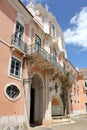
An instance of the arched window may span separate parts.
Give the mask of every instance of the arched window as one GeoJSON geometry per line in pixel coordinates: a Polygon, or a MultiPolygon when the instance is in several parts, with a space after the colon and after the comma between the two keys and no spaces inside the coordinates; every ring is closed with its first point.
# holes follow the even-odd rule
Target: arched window
{"type": "Polygon", "coordinates": [[[59,105],[59,100],[55,98],[52,100],[52,105],[59,105]]]}
{"type": "Polygon", "coordinates": [[[52,35],[55,40],[56,37],[56,30],[54,25],[52,23],[52,35]]]}
{"type": "Polygon", "coordinates": [[[55,48],[53,48],[53,57],[54,61],[57,61],[57,53],[55,48]]]}
{"type": "Polygon", "coordinates": [[[35,50],[36,52],[40,52],[41,48],[41,41],[40,37],[36,34],[35,35],[35,50]]]}

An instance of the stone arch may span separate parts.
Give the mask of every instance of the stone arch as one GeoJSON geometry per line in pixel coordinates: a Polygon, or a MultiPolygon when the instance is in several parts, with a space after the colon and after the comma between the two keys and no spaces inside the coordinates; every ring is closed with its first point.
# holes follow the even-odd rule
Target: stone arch
{"type": "Polygon", "coordinates": [[[52,101],[52,105],[59,105],[59,102],[57,98],[54,98],[52,101]]]}
{"type": "Polygon", "coordinates": [[[60,97],[54,96],[56,97],[53,97],[51,102],[52,108],[52,116],[62,115],[63,109],[62,101],[61,101],[60,97]]]}
{"type": "Polygon", "coordinates": [[[44,109],[43,104],[43,81],[41,75],[38,73],[33,73],[32,77],[33,75],[33,78],[31,86],[31,99],[30,114],[30,123],[36,123],[37,121],[37,124],[41,124],[43,120],[43,107],[44,109]]]}

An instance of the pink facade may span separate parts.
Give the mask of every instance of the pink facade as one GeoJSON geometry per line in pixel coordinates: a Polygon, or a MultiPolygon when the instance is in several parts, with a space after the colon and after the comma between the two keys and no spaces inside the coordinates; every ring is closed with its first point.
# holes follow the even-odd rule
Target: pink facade
{"type": "MultiPolygon", "coordinates": [[[[0,36],[0,60],[1,58],[0,68],[3,68],[1,69],[0,70],[0,78],[1,76],[0,80],[1,82],[0,93],[1,91],[0,96],[1,99],[0,104],[0,116],[16,115],[16,114],[20,115],[24,113],[24,94],[23,89],[22,80],[16,80],[15,78],[11,77],[10,78],[9,72],[10,58],[12,49],[11,48],[11,35],[12,35],[14,31],[16,15],[17,13],[15,9],[6,1],[2,0],[0,3],[0,10],[1,8],[0,15],[0,33],[1,31],[0,36]],[[13,102],[7,99],[4,92],[5,91],[5,87],[11,83],[15,83],[19,86],[22,91],[21,90],[21,95],[20,99],[15,102],[13,102]]],[[[17,53],[16,55],[15,51],[13,55],[19,58],[20,60],[21,58],[23,56],[17,53]]]]}
{"type": "Polygon", "coordinates": [[[11,124],[25,124],[29,127],[30,124],[35,123],[44,124],[47,120],[52,121],[52,115],[63,115],[63,109],[64,105],[62,99],[60,95],[62,91],[62,83],[61,76],[66,78],[67,74],[67,70],[69,72],[71,77],[73,74],[73,79],[70,78],[69,80],[73,80],[72,94],[67,96],[71,97],[67,100],[70,101],[68,105],[70,109],[69,114],[86,112],[87,106],[87,100],[86,95],[84,97],[84,91],[86,93],[86,87],[84,90],[84,80],[87,77],[81,72],[77,71],[71,63],[67,60],[66,53],[65,49],[63,45],[62,33],[60,31],[59,26],[55,27],[55,22],[57,26],[56,20],[50,15],[47,25],[45,22],[45,15],[46,11],[42,7],[40,4],[35,7],[35,13],[33,14],[29,11],[30,7],[26,8],[20,0],[13,1],[11,0],[5,1],[7,0],[1,0],[0,3],[0,60],[1,58],[0,67],[0,79],[1,83],[0,92],[0,118],[1,126],[11,124]],[[57,79],[53,81],[53,77],[57,72],[61,77],[57,77],[57,79]],[[39,7],[42,12],[42,15],[40,11],[38,16],[37,14],[37,10],[39,7]],[[59,48],[59,41],[61,45],[59,48]]]}

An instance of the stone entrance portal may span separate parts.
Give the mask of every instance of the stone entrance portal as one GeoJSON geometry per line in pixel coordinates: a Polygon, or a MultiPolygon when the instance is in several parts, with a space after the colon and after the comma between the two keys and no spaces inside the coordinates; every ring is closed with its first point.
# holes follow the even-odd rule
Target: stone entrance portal
{"type": "Polygon", "coordinates": [[[35,73],[33,76],[33,78],[31,88],[31,95],[30,110],[30,124],[33,125],[31,124],[35,125],[39,125],[42,124],[43,116],[43,83],[41,78],[39,74],[35,73]]]}
{"type": "Polygon", "coordinates": [[[62,101],[58,98],[54,97],[52,100],[52,116],[62,115],[62,101]]]}

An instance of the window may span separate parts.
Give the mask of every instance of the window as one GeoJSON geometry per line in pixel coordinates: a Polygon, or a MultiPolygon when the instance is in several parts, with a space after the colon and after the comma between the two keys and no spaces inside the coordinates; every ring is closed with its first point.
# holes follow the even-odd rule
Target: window
{"type": "Polygon", "coordinates": [[[76,95],[76,88],[74,88],[74,95],[76,95]]]}
{"type": "Polygon", "coordinates": [[[20,96],[20,92],[19,88],[15,85],[12,84],[8,86],[5,88],[5,94],[9,99],[13,101],[17,100],[20,96]]]}
{"type": "Polygon", "coordinates": [[[71,98],[71,105],[73,101],[72,100],[71,98]]]}
{"type": "Polygon", "coordinates": [[[79,105],[79,100],[78,103],[79,105]]]}
{"type": "Polygon", "coordinates": [[[53,48],[53,57],[54,61],[57,61],[57,53],[55,48],[53,48]]]}
{"type": "Polygon", "coordinates": [[[16,28],[15,32],[16,36],[20,38],[21,40],[23,35],[24,29],[24,28],[18,21],[16,24],[16,28]]]}
{"type": "Polygon", "coordinates": [[[35,35],[35,48],[36,52],[40,52],[41,48],[41,41],[40,37],[36,34],[35,35]]]}
{"type": "Polygon", "coordinates": [[[21,65],[21,61],[18,60],[12,57],[11,60],[10,75],[11,75],[15,76],[19,78],[20,76],[21,65]]]}
{"type": "Polygon", "coordinates": [[[85,81],[85,87],[87,87],[87,81],[85,81]]]}
{"type": "Polygon", "coordinates": [[[74,101],[75,103],[76,105],[76,100],[74,101]]]}
{"type": "Polygon", "coordinates": [[[79,95],[79,89],[77,89],[77,95],[79,95]]]}
{"type": "Polygon", "coordinates": [[[86,96],[87,98],[87,94],[86,92],[86,96]]]}
{"type": "Polygon", "coordinates": [[[63,61],[63,68],[66,69],[65,63],[63,61]]]}
{"type": "Polygon", "coordinates": [[[55,40],[56,37],[56,32],[55,27],[56,26],[52,25],[52,35],[55,40]]]}
{"type": "Polygon", "coordinates": [[[16,22],[15,34],[14,35],[13,39],[12,39],[15,45],[21,49],[24,50],[24,45],[22,40],[23,40],[24,27],[18,22],[16,22]]]}

